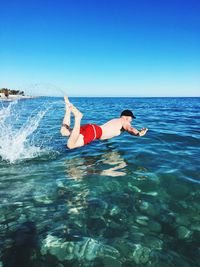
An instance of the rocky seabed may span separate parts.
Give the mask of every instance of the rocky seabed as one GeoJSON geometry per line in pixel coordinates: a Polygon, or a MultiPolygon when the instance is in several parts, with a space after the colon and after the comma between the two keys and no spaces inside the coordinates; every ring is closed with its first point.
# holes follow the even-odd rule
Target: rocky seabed
{"type": "Polygon", "coordinates": [[[66,179],[57,181],[47,189],[36,188],[32,193],[32,199],[28,198],[21,202],[16,200],[11,204],[7,202],[1,203],[0,212],[0,267],[21,266],[45,267],[86,266],[129,267],[133,266],[160,267],[193,267],[200,267],[200,194],[197,189],[191,190],[186,183],[176,181],[176,190],[173,182],[169,182],[172,177],[165,176],[161,179],[152,176],[148,181],[128,179],[125,187],[120,180],[104,179],[104,185],[92,193],[75,182],[71,185],[66,179]]]}

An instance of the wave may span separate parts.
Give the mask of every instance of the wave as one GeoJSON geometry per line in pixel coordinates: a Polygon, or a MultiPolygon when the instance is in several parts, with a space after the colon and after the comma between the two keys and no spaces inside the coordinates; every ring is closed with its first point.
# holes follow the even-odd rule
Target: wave
{"type": "Polygon", "coordinates": [[[18,109],[18,101],[9,103],[8,107],[3,107],[0,110],[0,158],[4,161],[11,163],[15,163],[15,162],[36,157],[44,151],[40,146],[36,146],[34,143],[33,133],[38,129],[40,122],[44,116],[48,109],[38,111],[36,115],[31,115],[26,119],[25,123],[21,125],[22,126],[17,125],[18,118],[24,116],[23,110],[18,109]]]}

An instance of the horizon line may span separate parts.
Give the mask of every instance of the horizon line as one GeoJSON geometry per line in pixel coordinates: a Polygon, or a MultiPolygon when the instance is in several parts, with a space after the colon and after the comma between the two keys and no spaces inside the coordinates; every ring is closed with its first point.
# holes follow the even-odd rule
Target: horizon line
{"type": "MultiPolygon", "coordinates": [[[[100,98],[102,97],[107,98],[111,97],[116,98],[163,98],[161,97],[166,98],[200,98],[200,96],[111,96],[113,95],[109,96],[104,95],[100,96],[96,96],[88,95],[90,96],[82,95],[68,95],[68,97],[78,97],[95,98],[100,98]]],[[[37,97],[62,97],[65,95],[61,96],[45,95],[36,95],[38,96],[34,95],[37,97]]]]}

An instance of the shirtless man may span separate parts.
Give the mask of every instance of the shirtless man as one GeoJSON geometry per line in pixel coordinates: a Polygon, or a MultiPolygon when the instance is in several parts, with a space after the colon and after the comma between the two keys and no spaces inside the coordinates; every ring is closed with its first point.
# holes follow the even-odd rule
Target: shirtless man
{"type": "Polygon", "coordinates": [[[81,121],[83,114],[74,106],[70,103],[68,98],[66,95],[64,98],[66,106],[66,111],[60,131],[62,136],[68,136],[69,138],[67,142],[67,147],[70,149],[81,147],[97,139],[103,140],[112,138],[119,135],[124,131],[127,131],[129,134],[137,136],[144,136],[148,130],[147,128],[144,128],[139,131],[131,126],[131,121],[136,118],[130,110],[124,110],[121,114],[120,118],[116,118],[111,120],[100,126],[93,124],[88,124],[81,126],[81,121]],[[70,119],[71,111],[74,115],[74,127],[72,130],[70,127],[70,119]]]}

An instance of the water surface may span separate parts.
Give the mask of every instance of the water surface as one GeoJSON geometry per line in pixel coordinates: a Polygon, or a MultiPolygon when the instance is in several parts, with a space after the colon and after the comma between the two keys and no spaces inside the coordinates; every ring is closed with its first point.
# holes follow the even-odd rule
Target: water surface
{"type": "Polygon", "coordinates": [[[200,173],[199,169],[200,163],[199,155],[200,149],[200,98],[72,98],[71,100],[84,114],[82,123],[94,123],[101,124],[114,117],[118,117],[123,109],[132,109],[137,118],[132,125],[137,128],[148,127],[149,131],[145,137],[137,137],[124,133],[120,136],[106,141],[96,141],[82,148],[71,150],[66,149],[66,138],[59,135],[64,111],[63,98],[38,98],[9,103],[0,101],[0,267],[16,266],[58,267],[65,266],[183,266],[199,266],[200,250],[200,173]]]}

